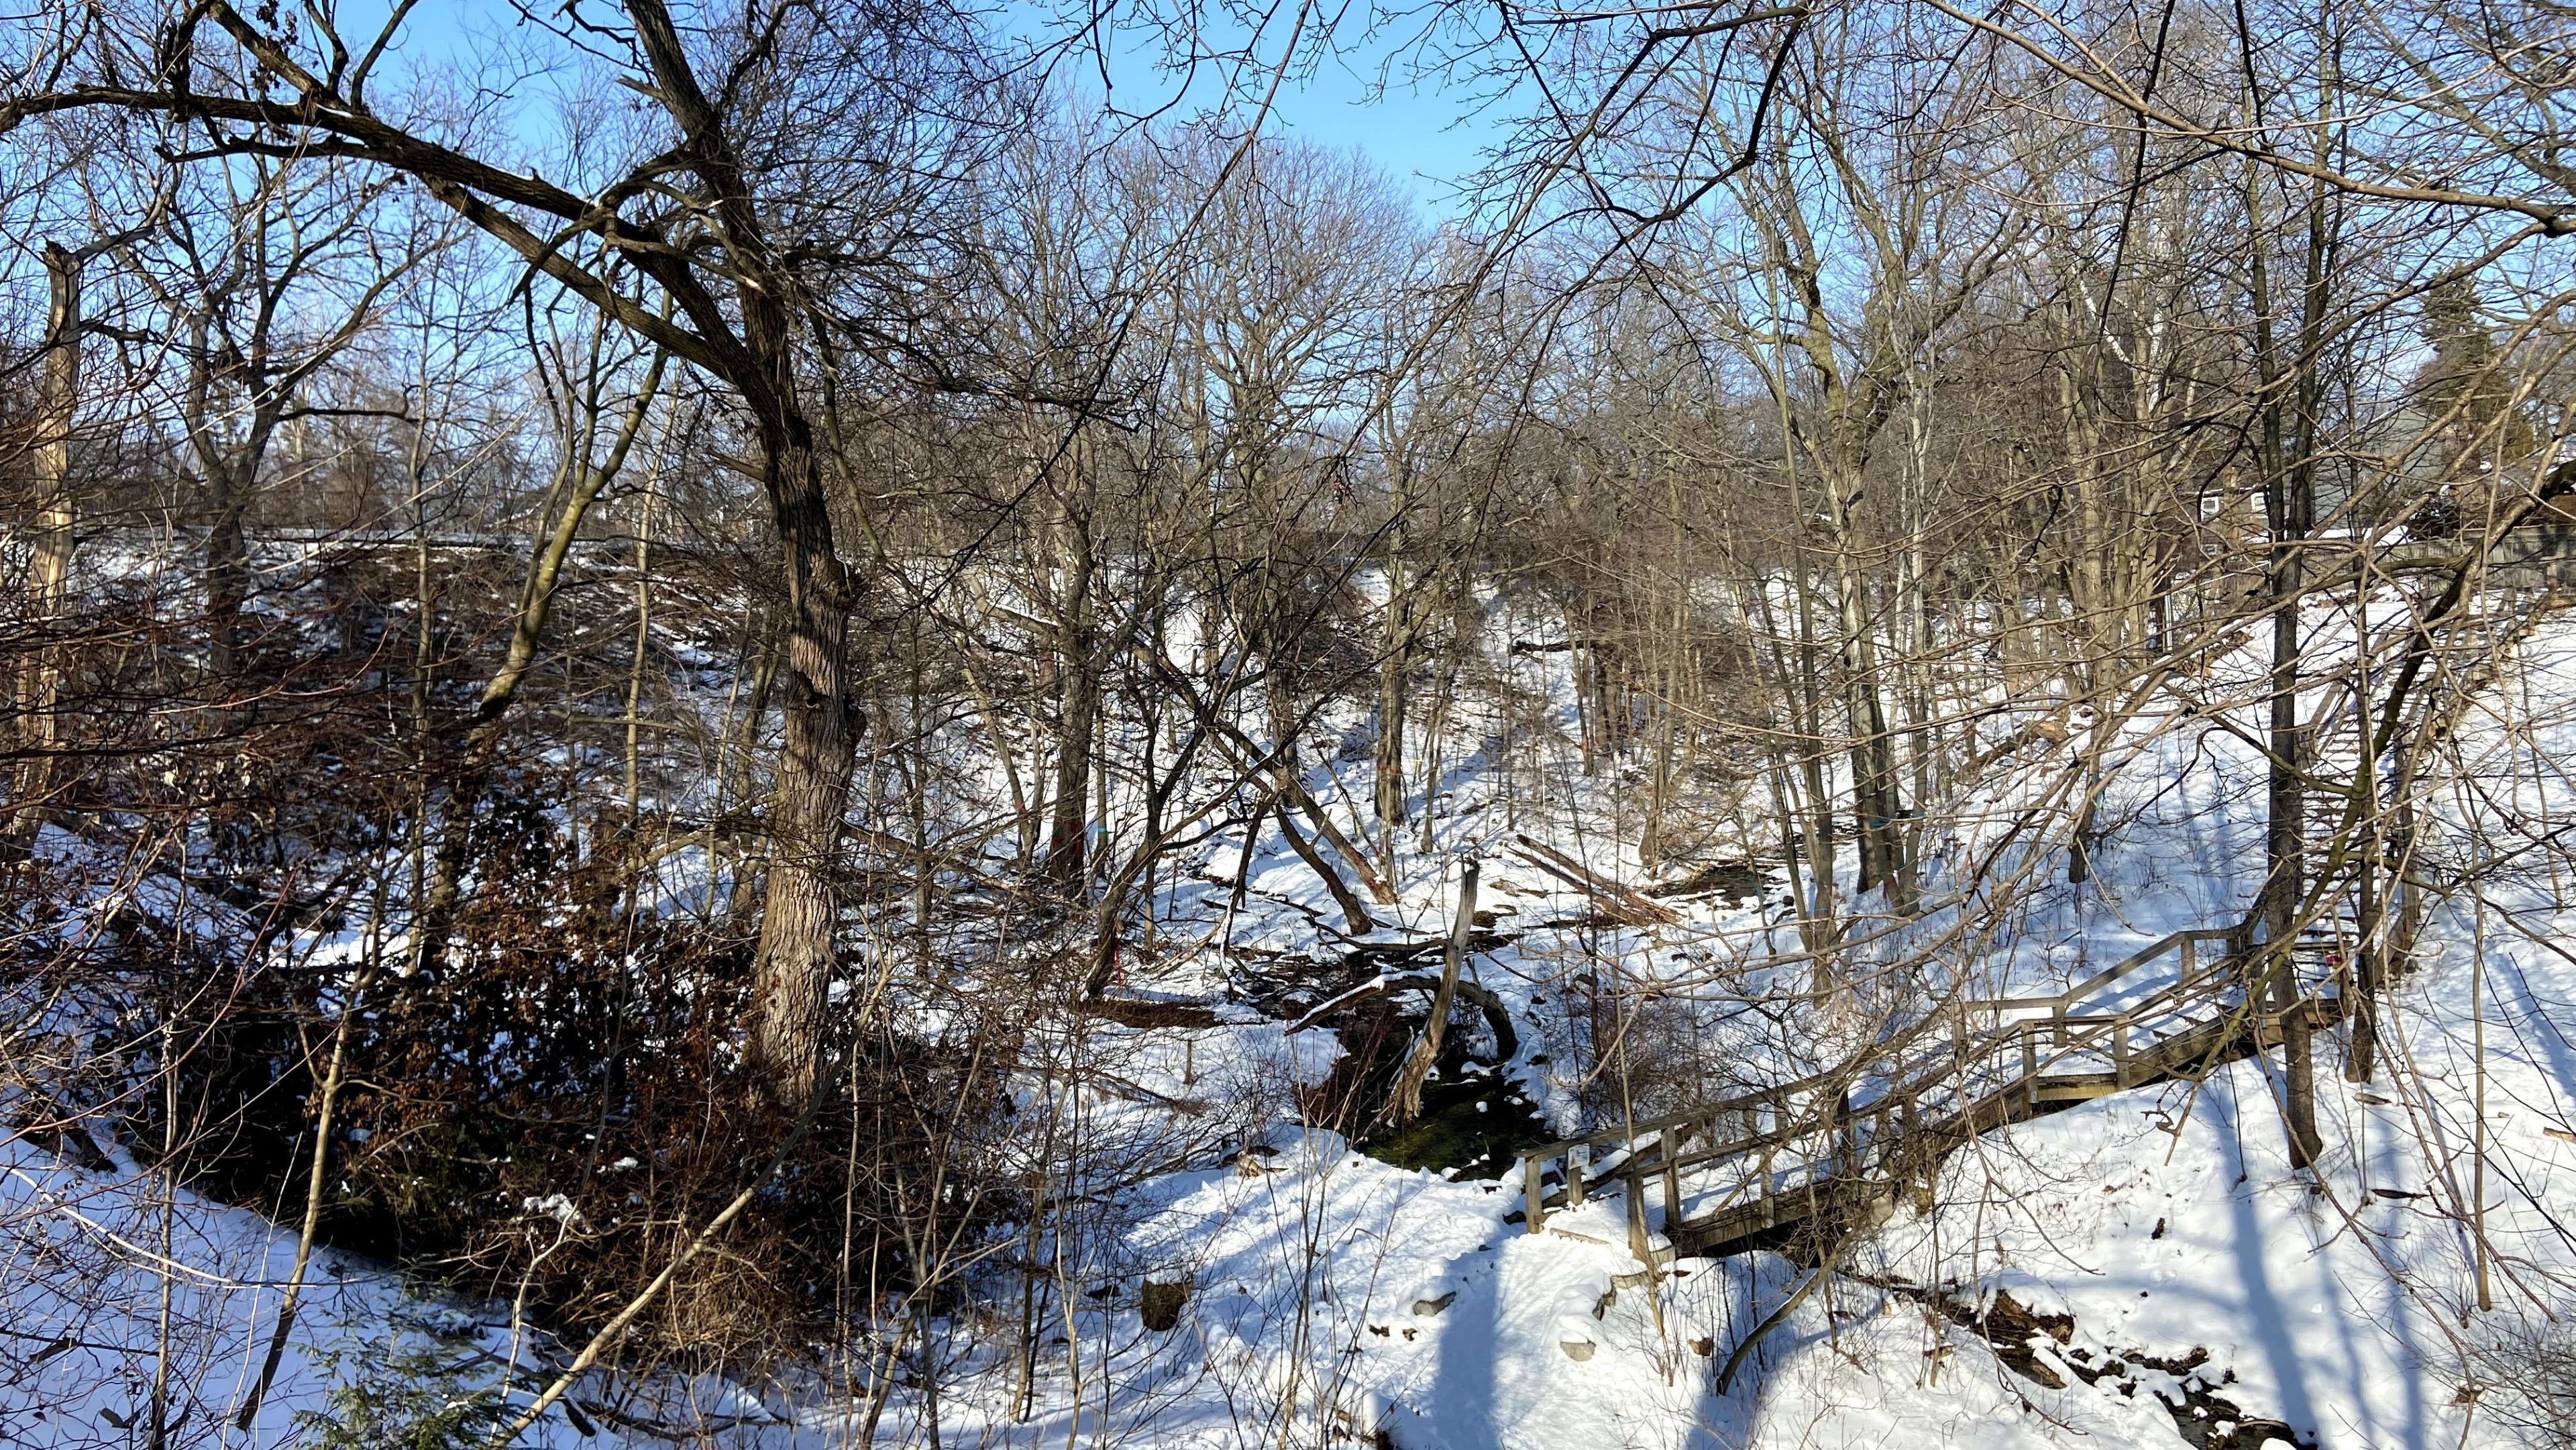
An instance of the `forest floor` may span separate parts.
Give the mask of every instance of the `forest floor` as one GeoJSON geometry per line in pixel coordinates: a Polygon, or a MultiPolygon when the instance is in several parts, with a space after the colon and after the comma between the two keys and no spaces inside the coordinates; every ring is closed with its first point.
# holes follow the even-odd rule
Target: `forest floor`
{"type": "MultiPolygon", "coordinates": [[[[1091,1132],[1228,1140],[1116,1195],[1115,1229],[1029,1366],[1000,1337],[961,1334],[937,1398],[942,1445],[1236,1446],[1383,1441],[1409,1450],[1645,1446],[2466,1446],[2534,1443],[2517,1421],[2549,1414],[2516,1378],[2576,1303],[2576,916],[2549,878],[2499,880],[2441,903],[2382,1013],[2388,1061],[2369,1084],[2343,1080],[2341,1030],[2320,1046],[2321,1165],[2289,1167],[2271,1057],[2101,1099],[1981,1137],[1767,1329],[1722,1394],[1716,1382],[1739,1343],[1808,1281],[1810,1269],[1770,1253],[1675,1261],[1659,1276],[1630,1258],[1615,1200],[1524,1230],[1516,1181],[1386,1162],[1311,1120],[1341,1055],[1329,1025],[1295,1027],[1347,986],[1354,953],[1445,933],[1460,859],[1483,862],[1480,907],[1495,914],[1470,974],[1508,1012],[1517,1041],[1470,1044],[1492,1062],[1442,1095],[1452,1162],[1542,1131],[1569,1133],[1692,1100],[1813,1070],[1842,1047],[1840,1018],[1753,1005],[1804,998],[1780,872],[1670,901],[1677,923],[1605,925],[1583,893],[1515,853],[1520,834],[1637,886],[1632,776],[1590,777],[1560,748],[1549,799],[1496,766],[1511,727],[1465,717],[1428,841],[1410,841],[1382,931],[1351,941],[1314,873],[1273,836],[1206,847],[1156,903],[1158,952],[1133,955],[1122,996],[1202,1007],[1215,1025],[1092,1025],[1091,1132]],[[1144,1327],[1145,1282],[1190,1286],[1173,1329],[1144,1327]],[[1627,1024],[1600,1074],[1576,1075],[1601,1020],[1627,1024]],[[1522,1119],[1479,1138],[1473,1116],[1522,1119]]],[[[0,1148],[0,1221],[12,1226],[0,1445],[134,1444],[167,1315],[174,1403],[203,1434],[253,1379],[294,1239],[251,1211],[166,1196],[121,1148],[87,1168],[21,1139],[0,1148]]],[[[1975,951],[1945,957],[1977,994],[2055,991],[2168,932],[2241,917],[2262,865],[2260,764],[2237,736],[2191,723],[2194,699],[2190,682],[2122,728],[2089,883],[2031,886],[1998,915],[1985,905],[2009,822],[2087,743],[2036,744],[1973,789],[1926,863],[1924,917],[1851,954],[1849,975],[1975,921],[1975,951]]],[[[508,1310],[414,1292],[383,1267],[323,1252],[279,1387],[235,1445],[285,1444],[347,1384],[465,1394],[539,1354],[508,1310]]],[[[2576,702],[2576,628],[2559,622],[2522,643],[2495,710],[2461,727],[2456,825],[2499,811],[2576,820],[2576,793],[2554,764],[2576,748],[2576,702]]],[[[849,1444],[849,1407],[795,1387],[685,1383],[657,1417],[746,1447],[849,1444]]],[[[662,1443],[655,1435],[553,1412],[526,1444],[662,1443]]],[[[885,1410],[880,1439],[926,1444],[927,1405],[908,1387],[885,1410]]],[[[1360,787],[1322,765],[1309,786],[1335,811],[1360,787]]]]}

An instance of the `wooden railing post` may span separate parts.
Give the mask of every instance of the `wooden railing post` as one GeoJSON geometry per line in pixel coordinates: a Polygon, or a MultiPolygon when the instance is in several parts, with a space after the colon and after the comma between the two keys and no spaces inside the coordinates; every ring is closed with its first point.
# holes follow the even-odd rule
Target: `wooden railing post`
{"type": "Polygon", "coordinates": [[[2035,1024],[2024,1020],[2019,1031],[2023,1075],[2028,1105],[2035,1110],[2039,1101],[2038,1059],[2035,1038],[2035,1024]]]}
{"type": "Polygon", "coordinates": [[[2124,1012],[2115,1016],[2112,1025],[2112,1054],[2115,1087],[2124,1089],[2131,1085],[2130,1049],[2129,1044],[2130,1015],[2124,1012]]]}
{"type": "Polygon", "coordinates": [[[1642,1173],[1631,1170],[1626,1177],[1626,1213],[1631,1253],[1636,1260],[1651,1270],[1653,1263],[1646,1225],[1644,1195],[1645,1184],[1642,1173]]]}
{"type": "Polygon", "coordinates": [[[1762,1227],[1769,1228],[1776,1224],[1775,1193],[1773,1165],[1776,1146],[1767,1142],[1760,1152],[1759,1170],[1761,1190],[1760,1195],[1762,1227]]]}
{"type": "Polygon", "coordinates": [[[1535,1235],[1542,1231],[1546,1213],[1544,1203],[1545,1193],[1543,1180],[1545,1160],[1537,1157],[1525,1157],[1523,1161],[1525,1201],[1525,1226],[1528,1233],[1535,1235]]]}
{"type": "Polygon", "coordinates": [[[1570,1146],[1565,1155],[1565,1185],[1568,1208],[1580,1207],[1585,1200],[1585,1179],[1589,1176],[1590,1150],[1588,1143],[1570,1146]]]}

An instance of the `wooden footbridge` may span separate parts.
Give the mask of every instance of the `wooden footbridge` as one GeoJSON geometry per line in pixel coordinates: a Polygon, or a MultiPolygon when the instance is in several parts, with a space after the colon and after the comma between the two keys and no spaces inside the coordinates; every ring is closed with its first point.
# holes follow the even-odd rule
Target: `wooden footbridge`
{"type": "Polygon", "coordinates": [[[2301,935],[2287,973],[2265,967],[2265,981],[2248,984],[2248,961],[2278,962],[2278,954],[2232,950],[2230,930],[2177,931],[2059,994],[1954,1002],[1898,1032],[1857,1064],[1530,1151],[1521,1157],[1527,1230],[1544,1231],[1549,1214],[1623,1186],[1629,1247],[1645,1263],[1673,1252],[1717,1256],[1766,1246],[1816,1255],[1851,1229],[1887,1217],[1901,1193],[1928,1185],[1942,1157],[1980,1133],[2087,1099],[2172,1079],[2197,1079],[2214,1065],[2279,1044],[2284,1022],[2297,1012],[2321,1027],[2342,1016],[2340,922],[2301,935]],[[1659,1227],[1673,1247],[1650,1252],[1650,1199],[1660,1201],[1659,1227]]]}
{"type": "MultiPolygon", "coordinates": [[[[1722,1255],[1766,1246],[1817,1259],[1854,1229],[1886,1218],[1903,1194],[1927,1187],[1948,1153],[1993,1128],[2122,1089],[2201,1077],[2218,1064],[2280,1045],[2287,1022],[2325,1028],[2346,1015],[2345,980],[2367,951],[2385,977],[2401,974],[2421,904],[2415,887],[2382,879],[2380,861],[2409,828],[2402,808],[2383,826],[2373,802],[2387,774],[2364,766],[2375,715],[2348,694],[2306,726],[2305,837],[2328,844],[2301,910],[2313,919],[2284,950],[2249,945],[2242,928],[2177,931],[2059,994],[1951,1002],[1906,1024],[1841,1068],[1532,1150],[1521,1156],[1527,1230],[1544,1231],[1550,1212],[1623,1190],[1629,1249],[1648,1264],[1667,1253],[1722,1255]],[[1657,1204],[1669,1251],[1651,1244],[1649,1218],[1657,1204]]],[[[2495,678],[2505,657],[2568,600],[2558,589],[2576,574],[2576,528],[2526,539],[2525,557],[2489,549],[2488,562],[2534,565],[2551,592],[2519,611],[2462,615],[2472,662],[2448,694],[2463,701],[2495,678]]],[[[2465,571],[2470,563],[2444,557],[2442,567],[2465,571]]]]}

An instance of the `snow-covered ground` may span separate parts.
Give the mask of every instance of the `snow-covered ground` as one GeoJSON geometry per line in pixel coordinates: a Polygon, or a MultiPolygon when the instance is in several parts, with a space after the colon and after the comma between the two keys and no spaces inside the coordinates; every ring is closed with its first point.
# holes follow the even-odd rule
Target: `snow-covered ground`
{"type": "MultiPolygon", "coordinates": [[[[2576,1303],[2576,931],[2545,849],[2441,904],[2384,1008],[2384,1062],[2371,1083],[2344,1082],[2339,1034],[2320,1053],[2326,1158],[2315,1172],[2288,1167],[2271,1059],[2109,1097],[1984,1136],[1825,1278],[1767,1252],[1651,1270],[1630,1258],[1615,1199],[1524,1231],[1518,1185],[1395,1168],[1298,1119],[1295,1103],[1332,1068],[1333,1043],[1227,997],[1266,963],[1334,958],[1336,907],[1301,859],[1271,834],[1209,843],[1157,900],[1160,959],[1133,968],[1127,991],[1216,1003],[1221,1026],[1096,1029],[1095,1057],[1133,1091],[1098,1097],[1098,1123],[1192,1112],[1232,1125],[1231,1153],[1149,1178],[1114,1202],[1114,1230],[1073,1264],[1046,1351],[1029,1362],[963,1334],[936,1396],[941,1444],[1253,1447],[1386,1439],[1399,1447],[2238,1445],[2454,1447],[2527,1443],[2552,1406],[2534,1397],[2528,1348],[2576,1303]],[[1189,1286],[1175,1328],[1143,1326],[1145,1284],[1189,1286]]],[[[308,1412],[346,1413],[346,1392],[442,1368],[442,1394],[524,1387],[562,1352],[494,1306],[445,1304],[409,1291],[382,1268],[321,1255],[280,1385],[245,1432],[227,1422],[262,1353],[293,1239],[249,1212],[164,1195],[146,1170],[84,1171],[22,1141],[7,1146],[0,1223],[9,1229],[0,1444],[136,1444],[165,1340],[180,1443],[283,1444],[308,1412]]],[[[1578,1132],[1615,1083],[1585,1075],[1597,999],[1655,1004],[1629,1023],[1697,1080],[1658,1073],[1631,1091],[1681,1097],[1805,1073],[1835,1050],[1827,1022],[1745,1008],[1807,983],[1776,872],[1761,899],[1691,898],[1674,926],[1610,928],[1585,920],[1584,896],[1513,854],[1518,833],[1635,883],[1633,781],[1580,773],[1559,720],[1535,730],[1461,706],[1429,842],[1407,846],[1382,942],[1445,932],[1459,858],[1475,855],[1502,941],[1473,966],[1521,1030],[1505,1071],[1556,1131],[1578,1132]]],[[[2252,745],[2210,722],[2261,668],[2242,653],[2176,679],[2101,740],[2036,741],[1970,783],[1929,844],[1924,917],[1854,951],[1845,972],[1943,944],[1942,960],[1978,992],[2055,990],[2169,931],[2241,916],[2260,872],[2263,797],[2252,745]],[[2093,881],[2065,886],[2061,851],[2012,834],[2022,811],[2104,775],[2093,881]]],[[[2434,815],[2536,841],[2576,808],[2563,760],[2576,738],[2576,627],[2558,620],[2528,638],[2458,732],[2434,815]]],[[[726,1445],[842,1445],[855,1436],[847,1407],[821,1392],[675,1382],[651,1416],[667,1425],[698,1415],[726,1445]]],[[[554,1410],[528,1444],[652,1443],[653,1436],[554,1410]]],[[[926,1443],[927,1396],[901,1387],[878,1425],[885,1443],[926,1443]]],[[[1504,661],[1540,697],[1568,698],[1563,655],[1504,661]]],[[[1365,787],[1365,771],[1319,764],[1309,787],[1336,814],[1365,787]]]]}
{"type": "MultiPolygon", "coordinates": [[[[541,1368],[525,1333],[514,1334],[507,1305],[465,1305],[413,1292],[381,1266],[319,1249],[308,1267],[296,1326],[272,1389],[245,1425],[234,1423],[265,1359],[278,1305],[295,1257],[296,1235],[253,1212],[165,1190],[156,1176],[117,1153],[113,1169],[91,1171],[67,1164],[22,1139],[0,1148],[0,1233],[5,1233],[8,1316],[0,1334],[0,1446],[146,1445],[159,1382],[169,1445],[277,1445],[309,1437],[313,1417],[348,1421],[356,1401],[332,1395],[337,1386],[364,1386],[390,1410],[432,1408],[452,1399],[475,1398],[502,1382],[517,1354],[519,1383],[541,1368]]],[[[524,1444],[574,1444],[584,1438],[559,1414],[524,1444]]]]}

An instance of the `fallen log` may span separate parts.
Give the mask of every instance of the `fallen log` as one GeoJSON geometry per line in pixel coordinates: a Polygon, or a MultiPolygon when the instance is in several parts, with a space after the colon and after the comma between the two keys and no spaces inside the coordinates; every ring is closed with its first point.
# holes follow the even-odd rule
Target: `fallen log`
{"type": "Polygon", "coordinates": [[[1604,913],[1633,925],[1665,925],[1681,921],[1682,914],[1610,878],[1593,872],[1568,855],[1522,834],[1515,834],[1516,853],[1526,863],[1575,886],[1587,893],[1604,913]]]}

